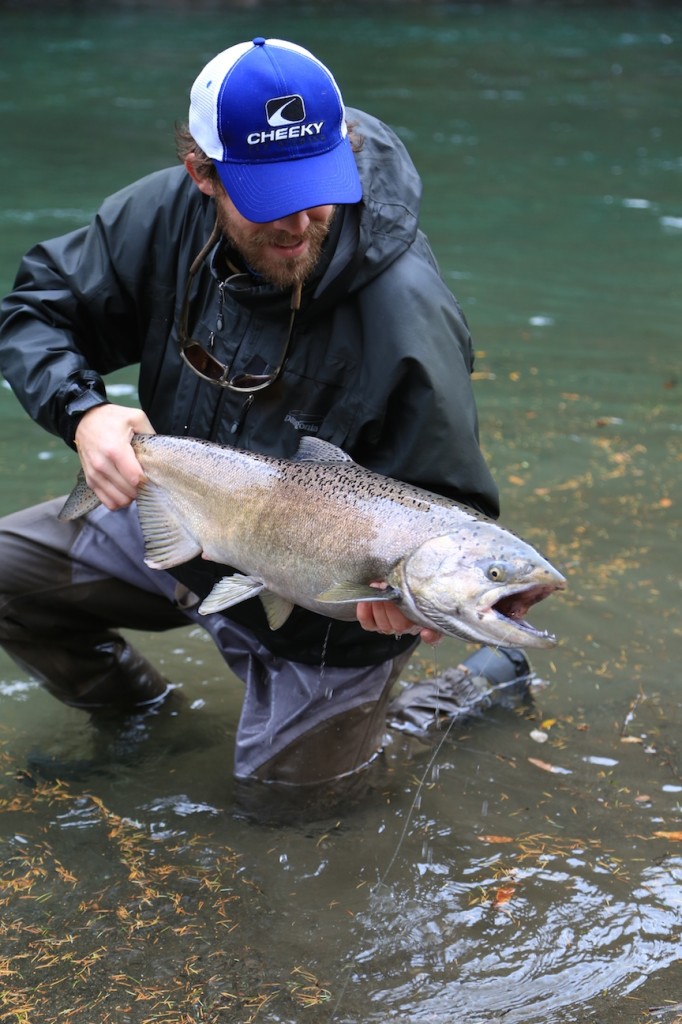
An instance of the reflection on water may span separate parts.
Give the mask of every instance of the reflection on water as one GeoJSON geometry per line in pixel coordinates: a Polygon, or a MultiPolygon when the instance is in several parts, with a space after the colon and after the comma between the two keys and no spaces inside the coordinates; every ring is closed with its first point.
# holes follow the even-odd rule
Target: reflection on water
{"type": "MultiPolygon", "coordinates": [[[[51,1022],[305,1021],[362,1024],[392,1020],[538,1023],[673,1021],[680,1016],[680,834],[680,436],[679,271],[682,236],[679,88],[682,15],[670,6],[616,9],[391,6],[381,18],[363,8],[297,18],[297,36],[335,67],[349,102],[369,107],[397,127],[425,175],[424,224],[475,332],[482,436],[503,493],[504,522],[544,550],[569,578],[569,591],[536,608],[533,620],[563,638],[559,649],[532,657],[545,686],[529,707],[496,711],[430,747],[397,735],[360,803],[308,823],[258,824],[240,812],[229,773],[241,691],[198,630],[139,642],[178,686],[174,706],[148,718],[100,724],[57,704],[0,654],[0,973],[0,1017],[51,1022]]],[[[8,288],[20,254],[35,240],[81,224],[107,192],[172,159],[171,130],[197,67],[216,49],[214,14],[114,14],[46,17],[40,27],[16,12],[3,27],[3,73],[20,87],[5,100],[0,276],[8,288]]],[[[75,473],[73,455],[26,420],[7,388],[0,388],[2,512],[66,491],[75,473]]],[[[463,648],[451,641],[413,662],[413,677],[459,661],[463,648]]],[[[229,42],[262,32],[262,11],[232,11],[229,42]]],[[[120,374],[114,383],[119,401],[135,401],[135,374],[120,374]]],[[[268,34],[292,35],[287,17],[274,11],[268,34]]]]}

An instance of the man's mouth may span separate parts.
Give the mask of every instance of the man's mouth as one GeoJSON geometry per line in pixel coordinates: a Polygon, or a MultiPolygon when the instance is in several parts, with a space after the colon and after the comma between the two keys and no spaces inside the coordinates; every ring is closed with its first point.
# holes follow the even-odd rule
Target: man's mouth
{"type": "Polygon", "coordinates": [[[297,256],[306,251],[308,244],[305,238],[300,238],[292,240],[272,240],[271,247],[288,256],[297,256]]]}

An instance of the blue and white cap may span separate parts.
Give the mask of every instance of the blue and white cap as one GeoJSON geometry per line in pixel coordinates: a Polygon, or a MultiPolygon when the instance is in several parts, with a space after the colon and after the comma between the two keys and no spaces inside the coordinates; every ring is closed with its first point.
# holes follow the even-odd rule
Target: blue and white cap
{"type": "Polygon", "coordinates": [[[348,136],[342,95],[330,71],[308,51],[298,45],[280,40],[257,37],[221,52],[206,65],[192,86],[188,128],[201,149],[212,159],[226,191],[238,211],[249,220],[263,224],[299,211],[323,205],[358,203],[362,196],[362,187],[348,136]]]}

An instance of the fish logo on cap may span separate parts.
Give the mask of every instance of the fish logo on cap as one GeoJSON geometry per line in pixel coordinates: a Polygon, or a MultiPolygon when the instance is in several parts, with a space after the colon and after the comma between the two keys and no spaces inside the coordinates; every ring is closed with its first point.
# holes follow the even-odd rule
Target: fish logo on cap
{"type": "Polygon", "coordinates": [[[265,107],[267,123],[272,127],[278,127],[301,122],[305,120],[306,114],[303,98],[299,95],[286,96],[273,98],[267,101],[265,107]]]}

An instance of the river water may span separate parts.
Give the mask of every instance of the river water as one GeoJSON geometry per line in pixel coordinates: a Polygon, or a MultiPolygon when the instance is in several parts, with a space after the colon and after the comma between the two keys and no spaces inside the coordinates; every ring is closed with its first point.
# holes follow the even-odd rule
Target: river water
{"type": "MultiPolygon", "coordinates": [[[[184,695],[181,708],[141,721],[98,726],[52,700],[0,652],[0,1019],[23,1024],[222,1021],[450,1024],[679,1021],[682,1013],[680,946],[682,859],[680,537],[682,426],[680,347],[682,240],[682,11],[675,5],[383,5],[226,8],[198,3],[143,11],[12,7],[1,12],[0,285],[8,290],[20,256],[32,242],[85,223],[105,194],[173,160],[172,125],[185,114],[189,84],[203,62],[225,45],[258,34],[295,38],[333,66],[348,103],[367,107],[398,129],[424,177],[423,224],[473,329],[478,351],[476,385],[484,444],[503,494],[503,522],[541,547],[567,575],[570,589],[534,610],[534,622],[561,635],[560,646],[531,659],[542,682],[530,707],[496,710],[428,746],[396,736],[365,800],[345,812],[304,822],[253,823],[237,811],[229,769],[241,691],[200,631],[137,638],[184,695]]],[[[74,455],[28,421],[8,388],[0,387],[2,513],[68,490],[75,471],[74,455]]],[[[449,641],[414,658],[411,677],[441,671],[467,652],[449,641]]],[[[117,400],[135,402],[135,374],[121,374],[110,382],[117,400]]]]}

